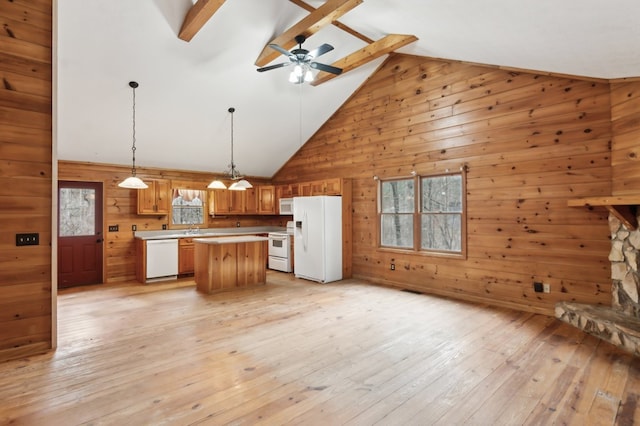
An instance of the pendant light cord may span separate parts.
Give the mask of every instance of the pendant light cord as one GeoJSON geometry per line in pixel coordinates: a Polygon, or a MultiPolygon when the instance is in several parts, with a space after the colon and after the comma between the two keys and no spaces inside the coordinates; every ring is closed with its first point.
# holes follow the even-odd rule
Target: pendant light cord
{"type": "Polygon", "coordinates": [[[132,115],[132,141],[133,139],[132,148],[132,176],[135,177],[136,175],[135,159],[136,143],[136,99],[135,90],[138,85],[136,82],[130,82],[130,86],[132,87],[133,91],[132,115]]]}
{"type": "Polygon", "coordinates": [[[235,108],[231,107],[227,110],[231,115],[231,135],[230,139],[231,143],[231,162],[230,166],[231,170],[231,178],[234,179],[237,177],[236,174],[234,159],[234,138],[233,140],[234,132],[234,121],[233,117],[235,110],[235,108]]]}

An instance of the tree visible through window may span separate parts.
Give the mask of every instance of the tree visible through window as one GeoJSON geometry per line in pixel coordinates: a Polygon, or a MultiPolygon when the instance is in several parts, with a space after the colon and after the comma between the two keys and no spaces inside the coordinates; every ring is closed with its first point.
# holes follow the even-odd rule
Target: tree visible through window
{"type": "Polygon", "coordinates": [[[382,200],[381,205],[381,219],[382,223],[381,228],[381,245],[386,246],[409,248],[413,248],[413,224],[415,208],[415,200],[414,179],[402,179],[404,180],[383,181],[381,191],[382,200]]]}
{"type": "Polygon", "coordinates": [[[463,173],[434,176],[418,176],[413,178],[386,180],[380,182],[380,243],[382,247],[396,248],[436,252],[463,253],[464,231],[463,215],[464,199],[463,173]]]}
{"type": "Polygon", "coordinates": [[[434,177],[422,177],[421,182],[421,249],[431,250],[452,251],[457,252],[461,251],[462,223],[462,176],[459,174],[434,177]]]}

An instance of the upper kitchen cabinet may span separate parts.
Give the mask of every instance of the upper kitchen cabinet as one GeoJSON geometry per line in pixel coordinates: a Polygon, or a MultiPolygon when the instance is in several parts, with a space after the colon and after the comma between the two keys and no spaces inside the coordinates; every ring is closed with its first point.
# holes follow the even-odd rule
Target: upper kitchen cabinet
{"type": "Polygon", "coordinates": [[[145,184],[149,185],[147,189],[142,189],[137,191],[137,213],[141,215],[169,215],[171,193],[170,180],[145,180],[145,184]]]}
{"type": "Polygon", "coordinates": [[[244,199],[245,213],[250,214],[257,214],[259,209],[259,192],[256,186],[247,189],[244,191],[234,191],[237,192],[244,192],[244,199]]]}
{"type": "Polygon", "coordinates": [[[275,214],[275,187],[271,185],[258,185],[243,191],[223,189],[210,190],[208,194],[209,200],[209,215],[245,215],[268,214],[275,214]]]}
{"type": "Polygon", "coordinates": [[[300,185],[296,183],[297,184],[283,184],[275,186],[276,194],[276,199],[278,200],[284,198],[290,198],[301,195],[300,190],[300,185]]]}
{"type": "Polygon", "coordinates": [[[262,185],[258,187],[258,214],[275,214],[276,210],[275,205],[276,205],[275,198],[275,186],[269,185],[262,185]]]}
{"type": "Polygon", "coordinates": [[[302,183],[300,185],[300,195],[305,196],[328,195],[342,195],[342,178],[331,178],[322,180],[302,183]]]}
{"type": "Polygon", "coordinates": [[[243,214],[245,213],[245,191],[239,191],[224,189],[209,190],[209,215],[216,215],[243,214]]]}

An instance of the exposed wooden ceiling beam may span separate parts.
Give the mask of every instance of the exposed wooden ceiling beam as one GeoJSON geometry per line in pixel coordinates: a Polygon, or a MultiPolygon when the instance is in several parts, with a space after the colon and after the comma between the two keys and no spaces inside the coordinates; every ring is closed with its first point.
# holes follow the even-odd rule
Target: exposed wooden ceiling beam
{"type": "MultiPolygon", "coordinates": [[[[410,35],[390,34],[379,40],[331,64],[336,67],[342,68],[343,74],[352,70],[381,56],[391,52],[415,41],[419,39],[415,35],[410,35]]],[[[338,76],[334,74],[325,72],[319,72],[315,78],[311,85],[316,86],[338,76]]]]}
{"type": "MultiPolygon", "coordinates": [[[[338,21],[335,21],[331,24],[342,30],[360,39],[366,43],[370,44],[374,42],[374,40],[368,37],[346,25],[345,25],[338,21]]],[[[289,0],[289,1],[306,10],[311,13],[317,9],[301,0],[289,0]]]]}
{"type": "Polygon", "coordinates": [[[314,34],[323,27],[335,21],[341,16],[363,2],[363,0],[328,0],[328,1],[280,35],[268,43],[260,54],[254,65],[261,67],[266,65],[276,59],[281,54],[277,51],[269,47],[269,44],[276,44],[285,49],[289,50],[296,46],[295,37],[298,35],[303,35],[307,38],[314,34]]]}
{"type": "Polygon", "coordinates": [[[178,37],[187,42],[191,40],[195,35],[208,21],[225,2],[225,0],[197,0],[197,1],[188,12],[184,20],[180,31],[178,37]]]}

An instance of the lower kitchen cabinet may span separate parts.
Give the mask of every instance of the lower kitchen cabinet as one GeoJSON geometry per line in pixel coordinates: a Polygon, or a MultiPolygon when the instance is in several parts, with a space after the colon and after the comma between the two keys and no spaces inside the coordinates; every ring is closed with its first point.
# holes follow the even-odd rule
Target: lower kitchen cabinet
{"type": "Polygon", "coordinates": [[[195,252],[194,243],[192,238],[179,238],[179,255],[178,260],[179,266],[178,271],[179,275],[194,274],[194,264],[195,252]]]}

